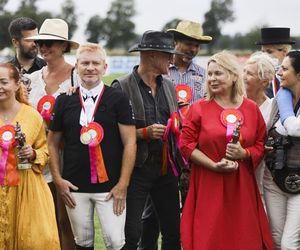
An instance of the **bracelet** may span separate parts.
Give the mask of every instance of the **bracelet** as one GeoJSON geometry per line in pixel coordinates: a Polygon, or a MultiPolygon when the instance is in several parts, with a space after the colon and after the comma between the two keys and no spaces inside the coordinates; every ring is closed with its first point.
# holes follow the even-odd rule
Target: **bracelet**
{"type": "Polygon", "coordinates": [[[249,159],[251,157],[250,152],[248,149],[245,149],[246,152],[245,159],[249,159]]]}
{"type": "Polygon", "coordinates": [[[147,127],[144,127],[142,131],[143,133],[143,139],[146,139],[144,140],[149,141],[149,139],[147,127]]]}
{"type": "Polygon", "coordinates": [[[30,161],[34,161],[36,158],[36,152],[33,148],[33,154],[30,160],[30,161]]]}

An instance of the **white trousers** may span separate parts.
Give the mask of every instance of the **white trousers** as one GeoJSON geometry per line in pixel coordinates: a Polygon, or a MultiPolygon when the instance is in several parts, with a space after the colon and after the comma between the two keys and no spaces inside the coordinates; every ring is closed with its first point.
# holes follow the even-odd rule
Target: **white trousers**
{"type": "Polygon", "coordinates": [[[274,243],[277,250],[293,250],[300,249],[300,194],[295,195],[286,193],[280,190],[273,180],[270,172],[266,167],[264,178],[264,196],[266,204],[267,212],[270,222],[272,233],[274,243]]]}
{"type": "Polygon", "coordinates": [[[73,191],[72,195],[74,196],[76,203],[76,208],[69,208],[66,206],[72,229],[75,239],[76,244],[83,247],[90,247],[94,246],[94,209],[97,214],[100,221],[103,237],[107,250],[116,250],[121,249],[125,242],[124,230],[125,222],[126,210],[123,211],[122,215],[118,216],[113,213],[113,199],[108,200],[110,201],[105,201],[105,197],[109,194],[107,193],[74,193],[73,191]]]}

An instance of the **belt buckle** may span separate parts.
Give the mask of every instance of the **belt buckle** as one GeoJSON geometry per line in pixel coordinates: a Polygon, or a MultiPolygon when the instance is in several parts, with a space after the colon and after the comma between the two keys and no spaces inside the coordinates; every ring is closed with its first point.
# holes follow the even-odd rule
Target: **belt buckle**
{"type": "Polygon", "coordinates": [[[17,169],[19,170],[23,170],[30,169],[32,168],[32,164],[30,163],[20,163],[17,165],[17,169]]]}

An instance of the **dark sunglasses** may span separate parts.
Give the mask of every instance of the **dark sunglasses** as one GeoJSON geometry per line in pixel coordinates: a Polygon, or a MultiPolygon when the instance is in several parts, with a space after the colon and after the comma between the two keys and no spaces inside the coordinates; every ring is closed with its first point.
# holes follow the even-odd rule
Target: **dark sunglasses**
{"type": "Polygon", "coordinates": [[[56,40],[36,40],[35,43],[40,47],[42,47],[44,45],[48,48],[52,47],[54,43],[61,43],[64,41],[56,40]]]}

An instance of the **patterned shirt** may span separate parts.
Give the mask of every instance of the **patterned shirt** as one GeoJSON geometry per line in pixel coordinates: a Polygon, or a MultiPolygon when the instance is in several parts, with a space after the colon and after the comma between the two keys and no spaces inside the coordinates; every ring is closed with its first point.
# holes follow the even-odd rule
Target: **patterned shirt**
{"type": "Polygon", "coordinates": [[[191,88],[193,95],[190,104],[203,97],[205,92],[204,90],[205,74],[205,69],[196,64],[192,62],[189,66],[186,72],[182,73],[181,73],[175,65],[172,65],[169,67],[170,77],[175,87],[179,84],[183,84],[188,86],[191,88]]]}

